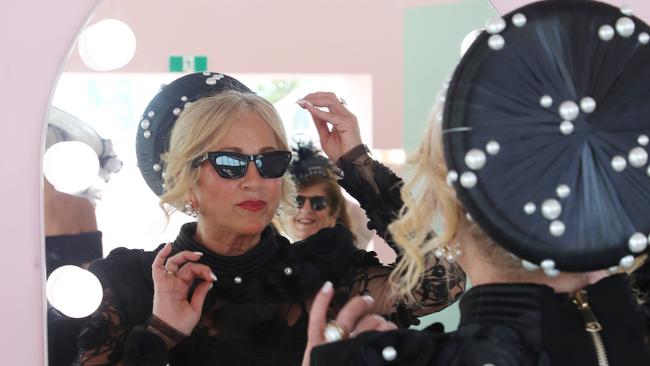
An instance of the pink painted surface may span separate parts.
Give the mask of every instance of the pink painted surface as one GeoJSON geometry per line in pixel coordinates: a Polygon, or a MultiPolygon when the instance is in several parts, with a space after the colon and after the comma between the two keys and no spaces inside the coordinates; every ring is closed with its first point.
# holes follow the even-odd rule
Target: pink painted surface
{"type": "MultiPolygon", "coordinates": [[[[0,98],[3,102],[3,132],[0,147],[0,166],[2,173],[0,188],[5,194],[0,230],[3,234],[4,258],[0,271],[0,293],[4,294],[0,307],[3,329],[0,333],[0,354],[5,365],[44,365],[44,312],[41,213],[41,178],[40,161],[45,117],[52,89],[73,40],[97,0],[32,0],[11,3],[0,14],[0,41],[3,56],[0,60],[0,98]]],[[[303,55],[298,45],[312,43],[325,49],[324,56],[334,65],[339,65],[342,53],[348,61],[358,54],[344,37],[332,37],[330,31],[338,26],[338,22],[311,23],[298,20],[302,26],[322,28],[322,38],[303,39],[298,31],[292,39],[298,50],[285,57],[283,67],[300,65],[303,55]]],[[[320,9],[321,14],[337,17],[347,13],[349,17],[364,14],[363,9],[350,9],[350,2],[337,1],[339,6],[320,9]]],[[[392,38],[385,27],[361,34],[360,39],[376,46],[392,38]]],[[[618,5],[629,4],[641,18],[650,20],[650,4],[642,0],[630,1],[612,1],[618,5]]],[[[238,28],[226,27],[217,13],[209,24],[206,35],[221,31],[226,35],[238,32],[238,28]]],[[[251,7],[248,20],[272,22],[265,12],[271,9],[251,7]]],[[[498,10],[506,12],[526,2],[510,0],[493,0],[498,10]]],[[[184,34],[172,17],[164,20],[181,40],[184,34]]],[[[389,79],[375,90],[388,89],[401,85],[401,80],[389,79]]],[[[169,1],[148,9],[149,18],[169,1]]],[[[218,36],[202,37],[205,42],[222,42],[218,36]]],[[[249,39],[251,44],[265,38],[260,35],[249,39]]],[[[267,52],[277,51],[269,40],[267,52]]],[[[245,1],[223,0],[229,4],[239,4],[245,1]]],[[[393,139],[402,141],[391,128],[393,139]]],[[[170,41],[161,38],[159,46],[170,41]]],[[[255,57],[262,58],[264,53],[260,51],[255,57]]],[[[192,51],[179,48],[179,53],[192,51]]],[[[401,104],[401,98],[391,102],[401,104]]]]}
{"type": "MultiPolygon", "coordinates": [[[[604,2],[617,6],[630,6],[634,13],[634,15],[642,19],[646,22],[650,22],[650,2],[646,0],[609,0],[604,2]]],[[[500,14],[505,14],[519,7],[534,2],[529,0],[490,0],[493,5],[500,14]]]]}
{"type": "MultiPolygon", "coordinates": [[[[312,0],[306,1],[284,0],[194,0],[187,2],[164,0],[103,0],[90,24],[108,18],[120,19],[130,25],[136,35],[137,49],[133,60],[118,72],[167,72],[169,55],[207,55],[209,70],[229,73],[317,73],[371,74],[372,78],[373,108],[373,144],[375,148],[401,148],[402,141],[403,95],[403,9],[400,0],[312,0]]],[[[81,61],[76,48],[65,71],[90,71],[81,61]]]]}
{"type": "Polygon", "coordinates": [[[0,304],[2,331],[0,335],[0,353],[3,365],[44,365],[44,312],[42,246],[42,236],[40,216],[41,177],[40,162],[44,124],[52,90],[60,69],[76,35],[97,0],[29,0],[11,2],[5,5],[0,13],[0,43],[2,50],[0,61],[0,99],[2,103],[2,142],[0,146],[0,165],[2,172],[0,189],[4,194],[0,231],[3,235],[3,262],[0,268],[0,291],[3,295],[0,304]]]}

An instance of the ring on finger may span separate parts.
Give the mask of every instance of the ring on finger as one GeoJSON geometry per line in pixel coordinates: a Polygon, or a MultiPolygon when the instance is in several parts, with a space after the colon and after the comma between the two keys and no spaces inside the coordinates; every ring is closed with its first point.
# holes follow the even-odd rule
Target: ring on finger
{"type": "Polygon", "coordinates": [[[329,342],[333,342],[343,340],[348,338],[351,332],[347,328],[334,320],[333,320],[328,322],[324,330],[323,334],[325,339],[329,342]]]}
{"type": "Polygon", "coordinates": [[[344,106],[347,106],[347,103],[345,99],[343,98],[339,98],[340,103],[344,106]]]}
{"type": "Polygon", "coordinates": [[[176,274],[176,272],[169,270],[165,269],[164,272],[167,275],[175,276],[176,274]]]}

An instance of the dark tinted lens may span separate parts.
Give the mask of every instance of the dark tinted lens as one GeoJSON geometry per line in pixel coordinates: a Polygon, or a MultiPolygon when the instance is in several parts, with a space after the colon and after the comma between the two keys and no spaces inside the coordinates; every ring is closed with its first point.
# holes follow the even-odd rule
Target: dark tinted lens
{"type": "Polygon", "coordinates": [[[325,197],[319,196],[314,196],[316,197],[311,197],[310,200],[311,206],[314,211],[320,211],[326,208],[327,206],[327,201],[325,197]]]}
{"type": "Polygon", "coordinates": [[[299,194],[296,198],[296,203],[298,208],[300,208],[304,207],[305,201],[305,197],[300,195],[299,194]]]}
{"type": "Polygon", "coordinates": [[[222,177],[228,179],[235,179],[243,177],[245,175],[248,163],[248,158],[244,155],[239,154],[235,153],[222,153],[214,157],[214,166],[218,174],[222,177]]]}
{"type": "Polygon", "coordinates": [[[261,154],[256,158],[255,163],[261,176],[265,178],[279,178],[284,174],[289,165],[291,158],[290,152],[282,151],[274,151],[261,154]]]}

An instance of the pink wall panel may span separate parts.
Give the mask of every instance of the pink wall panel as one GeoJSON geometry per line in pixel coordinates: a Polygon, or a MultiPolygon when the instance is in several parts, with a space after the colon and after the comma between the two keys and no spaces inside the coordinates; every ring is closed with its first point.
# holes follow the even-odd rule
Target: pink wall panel
{"type": "MultiPolygon", "coordinates": [[[[0,61],[0,98],[3,102],[2,124],[4,128],[0,145],[1,191],[5,194],[0,222],[4,257],[0,270],[1,313],[0,351],[3,365],[43,365],[45,360],[43,327],[44,311],[42,256],[40,161],[45,117],[54,83],[77,33],[97,0],[25,0],[13,2],[0,13],[0,43],[2,50],[0,61]]],[[[400,42],[401,26],[371,20],[394,18],[398,6],[418,5],[416,0],[386,1],[387,7],[373,18],[367,16],[367,9],[358,4],[371,4],[370,0],[357,2],[332,0],[320,8],[284,6],[284,11],[298,13],[294,20],[296,27],[280,26],[291,37],[281,40],[270,38],[267,32],[257,32],[239,39],[238,50],[249,57],[237,59],[215,53],[213,60],[219,60],[217,65],[234,72],[243,71],[254,64],[268,72],[283,70],[309,72],[304,60],[315,55],[334,72],[347,62],[361,70],[365,53],[359,50],[360,45],[377,50],[385,48],[386,52],[376,52],[374,58],[381,59],[374,73],[387,75],[376,86],[377,100],[398,105],[394,120],[401,120],[401,79],[390,71],[401,69],[401,53],[390,47],[400,42]],[[279,55],[278,63],[263,63],[271,52],[279,55]],[[360,15],[374,25],[366,30],[358,20],[360,15]],[[328,16],[327,21],[317,21],[310,17],[315,14],[328,16]],[[293,51],[285,53],[278,50],[282,47],[293,51]],[[306,36],[306,30],[314,31],[310,37],[306,36]]],[[[193,17],[207,13],[201,6],[178,9],[171,6],[182,2],[160,1],[154,3],[142,0],[128,2],[142,7],[140,16],[165,24],[164,33],[152,47],[173,43],[178,45],[177,53],[192,53],[200,42],[221,46],[228,43],[228,38],[245,32],[244,26],[255,24],[274,24],[278,20],[268,15],[280,1],[245,1],[223,0],[224,4],[235,6],[241,11],[236,18],[226,6],[210,12],[201,22],[205,36],[197,37],[199,43],[187,36],[178,18],[179,14],[187,13],[193,17]]],[[[619,5],[629,4],[641,18],[650,19],[650,4],[643,0],[612,2],[619,5]]],[[[493,0],[498,10],[505,12],[525,2],[521,1],[493,0]]],[[[136,63],[131,67],[156,68],[165,67],[159,59],[136,63]]],[[[124,10],[116,9],[117,14],[129,20],[124,10]]],[[[402,140],[392,131],[395,142],[402,140]]],[[[135,29],[141,36],[147,32],[135,29]]],[[[312,3],[304,0],[293,4],[312,3]]]]}
{"type": "Polygon", "coordinates": [[[0,147],[0,165],[2,173],[0,189],[4,194],[0,224],[3,258],[0,268],[0,292],[2,296],[0,307],[2,330],[0,334],[0,355],[2,365],[43,365],[45,360],[43,324],[44,314],[43,277],[41,215],[41,176],[40,163],[44,124],[53,86],[77,32],[82,26],[96,0],[25,0],[3,4],[3,9],[0,13],[0,43],[2,50],[0,61],[0,99],[2,103],[2,131],[0,147]]]}
{"type": "MultiPolygon", "coordinates": [[[[373,144],[375,148],[401,148],[402,138],[401,120],[403,115],[403,14],[401,2],[393,0],[311,0],[307,1],[285,0],[249,0],[245,1],[223,0],[194,0],[186,2],[167,0],[105,0],[100,6],[91,23],[108,18],[118,18],[131,26],[137,38],[137,50],[134,59],[118,72],[167,72],[169,55],[207,55],[210,70],[229,73],[352,73],[371,74],[372,80],[374,133],[373,144]]],[[[75,49],[65,71],[88,71],[75,49]]]]}

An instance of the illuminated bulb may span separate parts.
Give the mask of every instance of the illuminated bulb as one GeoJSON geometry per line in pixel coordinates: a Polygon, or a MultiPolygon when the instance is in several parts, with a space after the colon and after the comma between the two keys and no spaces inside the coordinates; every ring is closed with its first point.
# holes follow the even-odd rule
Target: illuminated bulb
{"type": "Polygon", "coordinates": [[[99,169],[99,162],[95,150],[85,143],[78,141],[64,141],[52,145],[45,153],[43,159],[43,172],[48,181],[55,186],[58,191],[72,194],[81,192],[92,186],[98,177],[99,169]]]}
{"type": "Polygon", "coordinates": [[[47,280],[46,287],[46,292],[47,298],[51,305],[65,315],[74,318],[83,318],[93,313],[100,306],[103,296],[103,292],[101,284],[95,275],[88,271],[76,266],[68,265],[57,268],[52,273],[47,280]]]}
{"type": "Polygon", "coordinates": [[[129,63],[135,54],[136,46],[136,40],[135,35],[129,26],[124,22],[114,19],[105,19],[94,24],[86,28],[80,35],[78,47],[80,56],[83,62],[90,68],[96,71],[111,71],[122,67],[129,63]]]}

